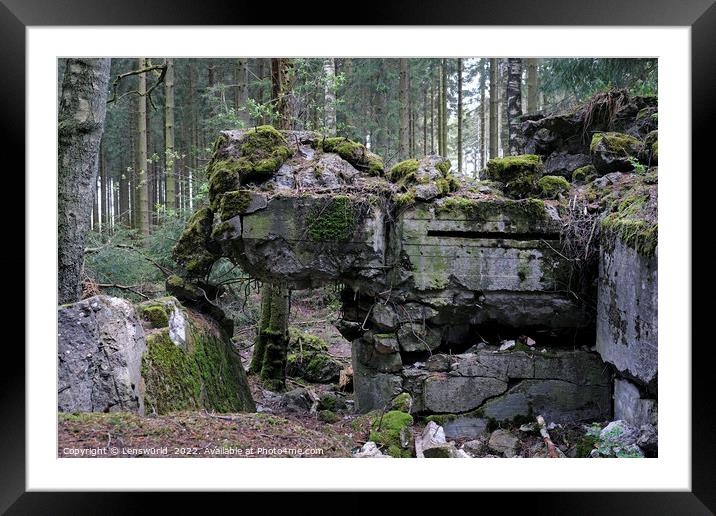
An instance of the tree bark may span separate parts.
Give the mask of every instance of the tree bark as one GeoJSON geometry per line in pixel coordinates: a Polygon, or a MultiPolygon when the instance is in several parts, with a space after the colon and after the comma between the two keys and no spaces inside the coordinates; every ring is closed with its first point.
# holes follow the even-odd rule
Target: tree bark
{"type": "Polygon", "coordinates": [[[498,61],[495,57],[490,60],[490,86],[489,90],[490,98],[490,117],[489,150],[490,148],[489,157],[491,159],[498,156],[498,86],[498,61]]]}
{"type": "Polygon", "coordinates": [[[167,67],[164,84],[165,88],[165,163],[166,185],[166,208],[172,211],[176,209],[176,192],[175,163],[175,129],[174,124],[175,120],[174,77],[174,59],[167,58],[166,63],[167,67]]]}
{"type": "Polygon", "coordinates": [[[244,127],[248,127],[250,124],[250,117],[247,109],[248,93],[248,72],[247,59],[243,58],[238,58],[235,66],[236,80],[236,85],[235,106],[238,116],[244,127]]]}
{"type": "Polygon", "coordinates": [[[522,114],[521,99],[522,71],[522,60],[519,58],[509,58],[508,63],[507,102],[508,127],[509,133],[509,152],[512,156],[520,153],[520,146],[518,141],[520,122],[519,118],[522,114]]]}
{"type": "Polygon", "coordinates": [[[462,148],[463,140],[463,107],[462,84],[462,73],[463,69],[462,58],[457,58],[457,93],[458,97],[457,110],[457,137],[458,171],[461,175],[463,171],[463,146],[462,148]]]}
{"type": "Polygon", "coordinates": [[[442,59],[442,76],[441,80],[442,82],[441,92],[442,96],[441,101],[441,137],[442,147],[441,156],[447,157],[448,153],[448,130],[447,126],[448,120],[448,109],[447,96],[448,80],[447,59],[442,59]]]}
{"type": "Polygon", "coordinates": [[[96,194],[96,184],[99,146],[104,127],[108,89],[110,59],[68,59],[63,79],[63,85],[58,117],[58,303],[63,304],[79,301],[81,293],[81,277],[86,234],[89,228],[93,201],[96,194]]]}
{"type": "MultiPolygon", "coordinates": [[[[147,86],[146,79],[146,73],[138,74],[139,84],[138,89],[139,95],[138,99],[137,122],[138,143],[137,148],[138,152],[137,156],[138,195],[139,226],[143,237],[148,237],[150,233],[149,188],[149,173],[147,165],[147,122],[146,95],[147,86]]],[[[139,58],[138,70],[146,67],[146,58],[139,58]]]]}
{"type": "Polygon", "coordinates": [[[324,112],[324,121],[325,131],[328,136],[336,136],[337,129],[336,110],[336,96],[335,85],[336,75],[334,58],[326,58],[323,63],[323,67],[325,79],[324,112]]]}
{"type": "Polygon", "coordinates": [[[486,79],[487,67],[485,59],[481,59],[480,70],[480,115],[479,126],[480,134],[479,145],[480,149],[479,153],[480,159],[480,167],[485,168],[486,144],[486,133],[485,129],[486,123],[486,116],[487,110],[485,109],[486,93],[486,79]]]}
{"type": "Polygon", "coordinates": [[[402,57],[399,61],[399,135],[398,160],[401,161],[408,159],[409,155],[409,132],[408,79],[408,60],[402,57]]]}
{"type": "Polygon", "coordinates": [[[527,113],[535,113],[538,109],[538,59],[534,58],[529,58],[527,61],[528,70],[527,85],[527,113]]]}
{"type": "Polygon", "coordinates": [[[286,286],[265,284],[262,290],[261,317],[259,322],[258,335],[256,340],[249,370],[249,374],[258,374],[267,389],[275,391],[282,391],[285,387],[285,371],[289,337],[288,333],[289,315],[289,292],[286,286]]]}
{"type": "Polygon", "coordinates": [[[292,69],[293,65],[291,60],[286,58],[271,59],[272,96],[278,117],[277,124],[278,128],[284,130],[290,130],[292,127],[293,114],[291,98],[292,78],[292,69]]]}

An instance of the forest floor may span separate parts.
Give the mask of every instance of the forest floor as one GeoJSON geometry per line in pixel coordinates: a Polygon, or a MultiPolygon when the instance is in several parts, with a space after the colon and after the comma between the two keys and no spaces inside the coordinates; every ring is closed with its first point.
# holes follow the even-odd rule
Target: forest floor
{"type": "MultiPolygon", "coordinates": [[[[310,383],[301,379],[287,378],[287,390],[305,388],[315,400],[329,392],[340,395],[348,404],[348,409],[338,413],[338,420],[332,423],[320,421],[315,410],[302,412],[292,412],[280,405],[281,395],[264,389],[256,377],[250,376],[249,381],[257,409],[257,413],[214,414],[203,411],[180,412],[162,416],[142,416],[126,413],[102,413],[58,414],[58,457],[65,457],[272,457],[351,457],[368,439],[370,416],[352,414],[352,393],[337,393],[337,385],[310,383]]],[[[338,318],[336,301],[322,291],[297,294],[292,302],[291,325],[305,332],[322,338],[328,345],[328,353],[346,365],[350,365],[351,344],[342,337],[333,324],[338,318]]],[[[543,456],[546,448],[536,432],[521,432],[517,427],[509,429],[520,441],[517,455],[522,457],[543,456]]],[[[584,431],[580,426],[575,428],[559,427],[550,430],[555,444],[569,455],[573,454],[577,441],[584,431]]],[[[235,339],[246,369],[250,361],[253,329],[251,320],[236,328],[235,339]]],[[[416,417],[414,432],[418,436],[426,422],[416,417]]],[[[491,456],[486,445],[477,456],[491,456]]],[[[459,447],[465,440],[454,440],[459,447]]],[[[486,443],[488,435],[481,440],[486,443]]]]}

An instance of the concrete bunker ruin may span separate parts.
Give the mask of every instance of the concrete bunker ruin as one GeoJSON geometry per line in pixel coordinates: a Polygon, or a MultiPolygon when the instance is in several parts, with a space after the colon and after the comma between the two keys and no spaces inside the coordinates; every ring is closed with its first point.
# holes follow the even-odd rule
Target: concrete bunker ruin
{"type": "MultiPolygon", "coordinates": [[[[451,173],[449,161],[434,155],[401,163],[385,172],[382,160],[362,145],[343,138],[328,138],[310,131],[280,131],[266,126],[221,132],[209,167],[209,206],[195,213],[174,252],[189,278],[201,282],[217,259],[227,257],[256,279],[298,290],[337,282],[344,285],[339,330],[351,343],[356,411],[383,409],[396,395],[407,391],[413,398],[412,413],[446,414],[502,420],[541,414],[553,421],[607,420],[612,418],[614,371],[602,361],[612,337],[594,308],[587,307],[575,293],[578,271],[561,246],[564,223],[560,201],[539,194],[538,181],[545,173],[538,155],[508,157],[495,163],[489,181],[463,185],[451,173]],[[595,327],[599,329],[598,352],[595,346],[595,327]]],[[[656,326],[655,304],[641,318],[656,326]]],[[[539,121],[529,120],[530,132],[548,137],[534,125],[539,121]]],[[[643,386],[637,387],[635,397],[642,402],[643,386]]],[[[559,125],[547,120],[543,126],[559,125]]],[[[616,265],[600,267],[606,272],[616,265]]]]}

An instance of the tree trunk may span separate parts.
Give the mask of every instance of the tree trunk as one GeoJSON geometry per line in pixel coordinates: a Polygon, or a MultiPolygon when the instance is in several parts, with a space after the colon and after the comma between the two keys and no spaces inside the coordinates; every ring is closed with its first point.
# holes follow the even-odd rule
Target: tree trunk
{"type": "Polygon", "coordinates": [[[448,118],[448,109],[447,96],[448,80],[447,59],[442,59],[442,85],[441,90],[442,94],[441,103],[441,137],[442,147],[441,156],[447,157],[448,153],[448,130],[447,126],[448,118]]]}
{"type": "Polygon", "coordinates": [[[520,122],[519,118],[522,114],[521,100],[522,70],[522,60],[519,58],[509,58],[508,63],[507,102],[508,125],[509,135],[509,151],[512,156],[520,153],[519,137],[520,122]]]}
{"type": "Polygon", "coordinates": [[[402,58],[399,61],[400,72],[399,70],[399,136],[398,159],[400,161],[407,159],[409,155],[409,132],[408,79],[408,59],[402,58]]]}
{"type": "Polygon", "coordinates": [[[250,125],[250,117],[247,109],[248,93],[248,71],[247,60],[244,58],[239,58],[236,62],[235,70],[236,76],[236,83],[235,108],[242,123],[247,127],[250,125]]]}
{"type": "Polygon", "coordinates": [[[462,143],[463,137],[463,107],[462,84],[462,72],[463,68],[462,59],[458,57],[457,62],[457,93],[458,97],[457,108],[457,145],[458,163],[457,167],[460,174],[463,172],[463,150],[462,143]]]}
{"type": "Polygon", "coordinates": [[[292,69],[293,65],[291,60],[286,58],[271,59],[272,97],[277,113],[277,129],[288,130],[292,128],[293,113],[291,100],[292,96],[292,69]]]}
{"type": "Polygon", "coordinates": [[[480,167],[484,168],[485,164],[486,148],[486,134],[485,129],[486,123],[486,119],[485,119],[487,111],[485,108],[486,94],[486,78],[487,68],[485,59],[481,59],[480,70],[480,113],[479,128],[480,132],[479,145],[480,167]]]}
{"type": "Polygon", "coordinates": [[[499,146],[503,156],[509,155],[508,139],[509,141],[509,122],[507,106],[507,93],[508,71],[507,60],[504,59],[499,61],[499,79],[498,84],[499,102],[500,132],[499,136],[500,142],[499,146]]]}
{"type": "Polygon", "coordinates": [[[175,134],[174,121],[175,115],[174,111],[175,107],[174,90],[174,60],[169,57],[166,61],[167,68],[165,78],[165,163],[166,185],[166,209],[172,211],[176,209],[176,180],[174,171],[175,169],[175,134]]]}
{"type": "Polygon", "coordinates": [[[335,85],[336,75],[334,58],[326,58],[323,63],[323,67],[325,78],[324,113],[324,119],[325,131],[328,136],[336,136],[337,129],[336,112],[336,96],[335,85]]]}
{"type": "Polygon", "coordinates": [[[489,90],[490,98],[490,127],[489,158],[491,159],[498,156],[498,86],[498,61],[495,57],[490,60],[490,86],[489,90]]]}
{"type": "Polygon", "coordinates": [[[262,290],[261,317],[259,324],[259,329],[249,370],[249,374],[258,374],[266,388],[273,391],[280,391],[285,389],[285,371],[289,337],[288,333],[289,313],[289,291],[285,286],[265,284],[262,290]]]}
{"type": "Polygon", "coordinates": [[[387,92],[384,86],[386,81],[385,62],[382,58],[379,62],[376,80],[376,84],[382,85],[376,92],[375,113],[375,118],[376,128],[373,134],[375,146],[374,151],[388,161],[388,145],[386,121],[387,105],[387,92]]]}
{"type": "Polygon", "coordinates": [[[527,113],[534,113],[538,111],[538,59],[534,58],[529,58],[527,61],[528,70],[527,79],[527,113]]]}
{"type": "Polygon", "coordinates": [[[58,116],[58,303],[63,304],[79,301],[81,293],[81,277],[86,234],[89,228],[93,200],[96,194],[97,158],[105,120],[110,64],[110,59],[68,59],[63,81],[62,93],[58,116]]]}
{"type": "Polygon", "coordinates": [[[435,110],[434,71],[431,63],[430,78],[430,150],[431,154],[435,154],[435,143],[434,139],[435,131],[435,110]]]}
{"type": "Polygon", "coordinates": [[[110,199],[112,195],[112,189],[108,188],[110,182],[109,175],[106,164],[105,150],[105,146],[100,142],[99,161],[99,170],[101,189],[101,202],[100,225],[100,231],[107,235],[110,224],[109,224],[111,215],[110,208],[111,206],[110,199]]]}
{"type": "Polygon", "coordinates": [[[423,85],[423,110],[422,123],[423,134],[422,155],[429,155],[428,144],[428,94],[427,85],[423,85]]]}
{"type": "MultiPolygon", "coordinates": [[[[147,122],[146,95],[147,88],[146,73],[138,74],[139,82],[138,90],[139,94],[138,101],[137,119],[138,145],[137,164],[138,168],[137,172],[138,182],[138,198],[139,226],[143,237],[148,237],[150,233],[149,190],[150,183],[149,173],[147,165],[147,122]]],[[[146,67],[146,58],[139,58],[138,70],[146,67]]]]}

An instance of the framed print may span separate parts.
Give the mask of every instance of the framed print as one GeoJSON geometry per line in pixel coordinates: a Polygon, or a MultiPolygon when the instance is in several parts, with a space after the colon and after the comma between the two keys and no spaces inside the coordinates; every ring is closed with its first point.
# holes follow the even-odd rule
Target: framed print
{"type": "Polygon", "coordinates": [[[362,6],[348,22],[277,10],[268,23],[259,6],[212,2],[199,7],[184,2],[56,3],[4,0],[0,10],[8,148],[24,162],[26,195],[26,255],[9,248],[8,267],[25,265],[26,347],[4,389],[3,455],[7,473],[1,506],[11,513],[102,511],[139,506],[119,491],[349,491],[358,504],[363,491],[530,492],[513,500],[541,513],[712,513],[715,503],[707,346],[692,337],[692,222],[692,162],[709,148],[715,11],[711,1],[604,3],[495,3],[362,6]]]}

